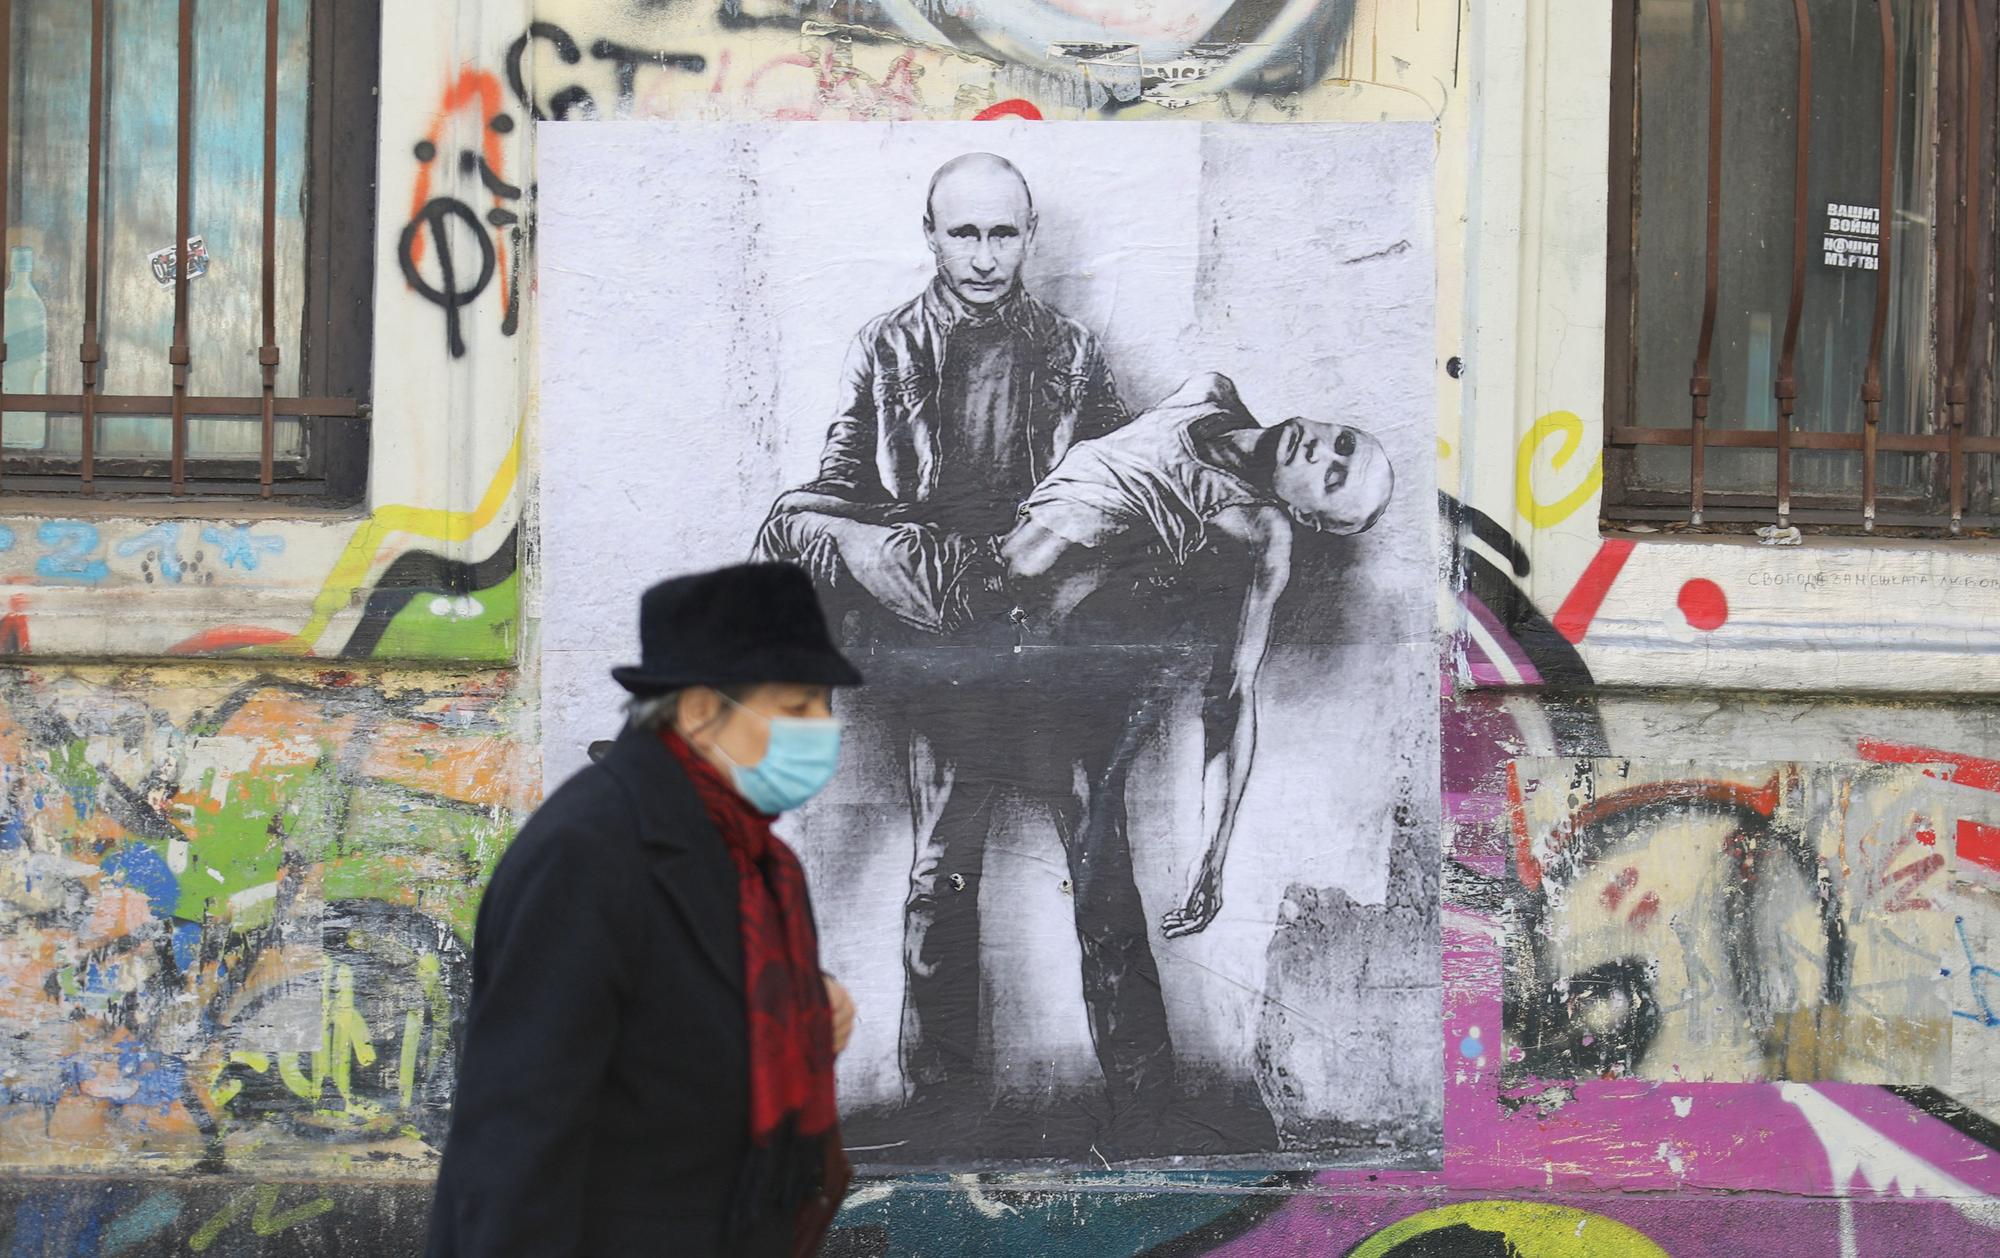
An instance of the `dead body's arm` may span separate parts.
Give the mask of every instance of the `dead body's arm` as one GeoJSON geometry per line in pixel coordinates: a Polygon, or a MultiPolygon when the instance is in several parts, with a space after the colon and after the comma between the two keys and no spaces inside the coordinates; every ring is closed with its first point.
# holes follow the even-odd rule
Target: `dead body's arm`
{"type": "Polygon", "coordinates": [[[1217,517],[1212,526],[1249,557],[1250,572],[1233,639],[1219,655],[1217,671],[1210,681],[1203,706],[1204,771],[1202,796],[1207,845],[1185,905],[1163,917],[1162,932],[1171,937],[1199,932],[1213,921],[1220,908],[1223,868],[1255,756],[1257,728],[1256,687],[1269,644],[1276,607],[1290,579],[1292,526],[1282,511],[1266,507],[1236,508],[1217,517]]]}

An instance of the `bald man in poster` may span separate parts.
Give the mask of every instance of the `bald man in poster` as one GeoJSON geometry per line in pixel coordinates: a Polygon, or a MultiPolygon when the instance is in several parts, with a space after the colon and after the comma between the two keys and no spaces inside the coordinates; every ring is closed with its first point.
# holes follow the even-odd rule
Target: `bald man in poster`
{"type": "MultiPolygon", "coordinates": [[[[1174,1062],[1160,985],[1123,826],[1093,824],[1089,787],[1078,795],[1076,781],[1113,775],[1107,767],[1134,734],[1130,696],[1115,688],[1064,707],[1057,679],[1028,675],[1007,659],[1008,605],[996,592],[967,591],[995,642],[983,661],[962,649],[907,688],[896,722],[904,731],[916,850],[905,911],[905,994],[899,1051],[910,1109],[929,1139],[975,1143],[991,1097],[982,1040],[979,880],[985,848],[1010,792],[1052,812],[1074,868],[1088,868],[1093,895],[1075,903],[1091,1035],[1115,1113],[1151,1126],[1173,1092],[1174,1062]]],[[[1023,502],[1072,447],[1120,428],[1130,419],[1093,332],[1025,292],[1021,274],[1039,226],[1031,191],[1014,165],[990,153],[956,157],[935,172],[926,200],[923,228],[937,271],[924,293],[864,326],[844,364],[840,400],[812,491],[854,503],[877,504],[892,518],[935,526],[947,547],[988,548],[1013,528],[1023,502]]]]}

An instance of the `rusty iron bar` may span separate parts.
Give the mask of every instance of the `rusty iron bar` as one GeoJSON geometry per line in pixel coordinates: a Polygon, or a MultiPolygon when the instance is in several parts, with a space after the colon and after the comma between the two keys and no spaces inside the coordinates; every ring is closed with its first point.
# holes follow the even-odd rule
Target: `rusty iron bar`
{"type": "MultiPolygon", "coordinates": [[[[7,241],[11,190],[9,186],[10,147],[11,59],[11,37],[13,17],[11,0],[0,0],[0,249],[6,250],[7,278],[11,281],[12,251],[7,241]]],[[[0,372],[4,372],[6,358],[4,302],[0,302],[0,372]]],[[[0,457],[0,481],[4,481],[4,457],[0,457]]],[[[4,415],[0,415],[0,434],[4,434],[4,415]]]]}
{"type": "Polygon", "coordinates": [[[274,480],[276,373],[280,358],[275,329],[275,261],[277,86],[279,0],[267,0],[266,11],[263,139],[262,271],[261,288],[262,338],[258,358],[262,374],[260,496],[272,497],[274,480]]]}
{"type": "Polygon", "coordinates": [[[1791,486],[1791,428],[1798,390],[1796,378],[1796,354],[1805,294],[1806,246],[1808,231],[1808,175],[1810,159],[1813,52],[1811,23],[1806,0],[1794,0],[1797,41],[1797,100],[1792,268],[1789,308],[1774,390],[1778,406],[1777,438],[1776,523],[1781,529],[1789,525],[1791,486]]]}
{"type": "MultiPolygon", "coordinates": [[[[1613,425],[1606,438],[1607,444],[1618,446],[1684,446],[1692,444],[1692,429],[1613,425]]],[[[1864,450],[1868,434],[1818,431],[1803,428],[1791,434],[1790,442],[1795,449],[1851,451],[1864,450]]],[[[1940,433],[1881,433],[1877,439],[1878,449],[1886,451],[1926,453],[1944,453],[1950,449],[1950,436],[1940,433]]],[[[1718,447],[1776,449],[1777,433],[1764,429],[1718,428],[1705,435],[1706,444],[1718,447]]],[[[1966,435],[1962,439],[1965,450],[1976,453],[2000,453],[2000,436],[1966,435]]]]}
{"type": "Polygon", "coordinates": [[[84,309],[79,359],[82,377],[80,458],[82,494],[94,494],[97,369],[103,353],[98,339],[101,227],[101,187],[103,171],[104,71],[106,56],[106,0],[92,0],[92,31],[90,49],[89,135],[87,143],[87,171],[84,309]]]}
{"type": "Polygon", "coordinates": [[[1882,358],[1890,301],[1892,272],[1890,224],[1893,216],[1896,131],[1897,46],[1891,0],[1877,0],[1881,45],[1881,129],[1879,162],[1877,283],[1868,357],[1861,392],[1865,413],[1863,455],[1863,530],[1873,532],[1876,519],[1878,436],[1884,392],[1882,358]]]}
{"type": "MultiPolygon", "coordinates": [[[[368,419],[372,416],[361,402],[349,397],[277,397],[273,409],[278,416],[307,418],[368,419]]],[[[254,417],[260,414],[264,399],[260,396],[189,396],[186,411],[192,416],[254,417]]],[[[173,404],[170,395],[115,395],[98,393],[93,402],[100,415],[158,415],[173,404]]],[[[82,394],[24,394],[0,393],[0,408],[17,409],[76,410],[82,405],[82,394]]]]}
{"type": "Polygon", "coordinates": [[[175,221],[173,246],[175,262],[173,341],[168,354],[172,372],[171,443],[171,488],[176,496],[184,491],[188,428],[186,397],[190,358],[187,321],[188,282],[192,261],[188,244],[190,229],[191,138],[193,106],[194,0],[179,0],[175,221]]]}
{"type": "Polygon", "coordinates": [[[1710,368],[1718,304],[1723,122],[1723,44],[1721,0],[1706,0],[1710,50],[1705,283],[1704,309],[1690,384],[1692,403],[1692,440],[1690,450],[1690,523],[1701,524],[1705,469],[1705,429],[1712,384],[1710,368]]]}
{"type": "Polygon", "coordinates": [[[1974,333],[1978,307],[1980,246],[1980,151],[1985,132],[1982,115],[1984,104],[1984,53],[1983,34],[1975,0],[1959,0],[1962,29],[1959,53],[1963,79],[1959,114],[1962,169],[1959,212],[1959,272],[1958,315],[1952,377],[1946,399],[1950,410],[1950,532],[1961,533],[1968,463],[1965,447],[1966,412],[1969,406],[1974,333]]]}

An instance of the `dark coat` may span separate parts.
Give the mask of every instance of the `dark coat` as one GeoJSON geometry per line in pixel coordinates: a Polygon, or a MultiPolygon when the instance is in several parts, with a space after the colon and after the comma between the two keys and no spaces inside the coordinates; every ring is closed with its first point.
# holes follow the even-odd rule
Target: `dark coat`
{"type": "MultiPolygon", "coordinates": [[[[921,295],[866,324],[853,342],[843,366],[838,407],[824,447],[819,476],[808,488],[856,501],[929,502],[937,488],[945,455],[944,418],[939,413],[941,371],[954,330],[966,314],[941,281],[936,279],[921,295]]],[[[1120,427],[1129,419],[1094,333],[1024,292],[1007,302],[1001,315],[1029,362],[1027,425],[1032,479],[1040,480],[1072,445],[1120,427]]]]}
{"type": "Polygon", "coordinates": [[[748,1144],[748,1048],[737,881],[733,863],[681,767],[653,733],[627,728],[604,759],[566,781],[529,820],[495,870],[475,922],[472,990],[452,1120],[431,1217],[428,1253],[434,1258],[506,1255],[606,1258],[642,1255],[744,1258],[786,1254],[790,1220],[773,1219],[738,1249],[724,1246],[722,1219],[748,1144]]]}

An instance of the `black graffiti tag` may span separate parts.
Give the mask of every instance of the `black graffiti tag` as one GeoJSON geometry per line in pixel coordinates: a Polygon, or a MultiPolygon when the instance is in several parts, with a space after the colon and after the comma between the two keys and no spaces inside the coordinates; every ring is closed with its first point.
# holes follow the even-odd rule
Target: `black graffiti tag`
{"type": "Polygon", "coordinates": [[[436,197],[427,202],[405,228],[399,242],[398,255],[406,281],[427,300],[440,307],[445,314],[449,352],[453,358],[463,357],[466,351],[461,328],[460,309],[476,299],[492,281],[497,267],[496,249],[480,219],[466,203],[451,197],[436,197]],[[446,225],[456,218],[477,244],[480,260],[476,280],[461,288],[459,261],[453,251],[452,236],[446,225]],[[417,266],[413,247],[425,231],[429,232],[437,261],[438,283],[433,286],[417,266]]]}
{"type": "MultiPolygon", "coordinates": [[[[578,66],[584,59],[584,50],[567,30],[553,23],[537,20],[510,46],[506,58],[507,80],[517,99],[534,120],[562,120],[572,116],[597,117],[599,105],[592,91],[577,82],[551,92],[546,112],[527,85],[524,64],[536,42],[547,42],[563,65],[578,66]]],[[[647,66],[698,74],[705,70],[708,62],[702,54],[636,48],[600,38],[591,44],[588,55],[596,61],[610,63],[614,76],[616,102],[620,109],[630,109],[635,95],[638,71],[647,66]]]]}

